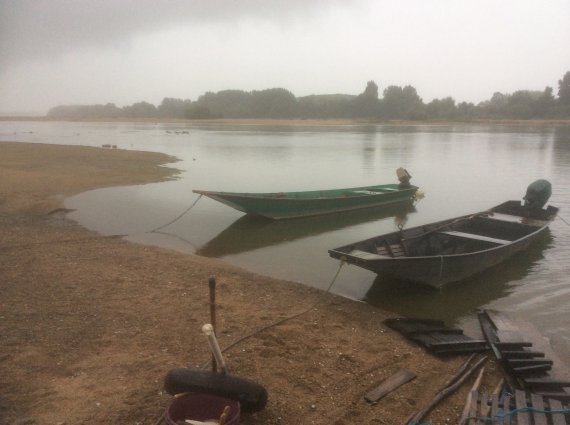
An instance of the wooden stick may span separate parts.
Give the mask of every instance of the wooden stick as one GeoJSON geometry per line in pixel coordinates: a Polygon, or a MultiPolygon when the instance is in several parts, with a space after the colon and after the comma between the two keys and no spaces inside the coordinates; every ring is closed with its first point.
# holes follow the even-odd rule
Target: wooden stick
{"type": "Polygon", "coordinates": [[[467,396],[466,401],[463,412],[462,413],[460,423],[463,423],[463,420],[468,417],[470,408],[471,407],[472,397],[472,393],[478,389],[481,383],[482,378],[485,368],[486,367],[482,367],[478,375],[478,376],[473,385],[467,396]]]}
{"type": "Polygon", "coordinates": [[[454,383],[457,379],[459,379],[468,367],[472,360],[476,357],[476,353],[472,353],[464,362],[452,377],[446,381],[442,387],[440,387],[440,391],[441,390],[449,386],[454,383]]]}
{"type": "MultiPolygon", "coordinates": [[[[211,324],[215,334],[216,330],[216,298],[215,294],[216,286],[216,280],[214,276],[209,278],[209,284],[210,306],[210,316],[211,324]]],[[[217,365],[216,358],[212,352],[212,371],[215,372],[217,371],[217,365]]]]}
{"type": "Polygon", "coordinates": [[[487,360],[487,356],[484,356],[465,372],[452,384],[444,388],[439,392],[436,395],[429,403],[411,418],[406,424],[413,420],[415,424],[416,423],[420,422],[438,403],[459,388],[467,378],[483,364],[487,360]]]}
{"type": "Polygon", "coordinates": [[[501,392],[504,384],[505,382],[504,378],[501,378],[499,382],[493,391],[492,395],[500,395],[501,392]]]}
{"type": "MultiPolygon", "coordinates": [[[[459,368],[453,376],[451,377],[440,387],[440,391],[444,389],[455,382],[467,368],[470,363],[475,357],[477,353],[472,353],[464,362],[459,368]]],[[[417,411],[411,413],[406,419],[404,423],[406,425],[410,423],[418,413],[417,411]]]]}

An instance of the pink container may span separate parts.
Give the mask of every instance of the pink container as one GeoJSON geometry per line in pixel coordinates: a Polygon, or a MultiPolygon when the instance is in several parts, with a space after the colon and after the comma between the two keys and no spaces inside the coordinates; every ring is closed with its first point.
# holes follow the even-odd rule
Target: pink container
{"type": "Polygon", "coordinates": [[[239,424],[240,416],[240,406],[239,402],[232,400],[212,395],[191,393],[174,398],[164,414],[165,423],[169,425],[177,425],[177,421],[182,421],[189,419],[204,421],[213,419],[219,420],[226,406],[231,406],[225,424],[228,425],[235,425],[239,424]]]}

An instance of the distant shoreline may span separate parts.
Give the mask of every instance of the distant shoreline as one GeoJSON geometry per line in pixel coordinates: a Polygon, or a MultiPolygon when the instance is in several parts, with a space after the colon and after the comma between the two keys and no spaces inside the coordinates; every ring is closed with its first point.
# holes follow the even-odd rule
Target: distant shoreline
{"type": "Polygon", "coordinates": [[[101,118],[65,119],[42,116],[0,116],[0,121],[5,122],[11,121],[26,122],[115,122],[127,123],[131,122],[142,123],[176,123],[199,124],[240,125],[273,125],[296,126],[313,125],[328,126],[351,125],[408,125],[412,126],[431,125],[510,125],[533,126],[565,126],[570,125],[570,119],[533,119],[527,120],[505,119],[482,119],[466,121],[436,120],[415,121],[407,120],[341,119],[226,119],[222,118],[214,119],[189,119],[167,118],[129,118],[105,119],[101,118]]]}

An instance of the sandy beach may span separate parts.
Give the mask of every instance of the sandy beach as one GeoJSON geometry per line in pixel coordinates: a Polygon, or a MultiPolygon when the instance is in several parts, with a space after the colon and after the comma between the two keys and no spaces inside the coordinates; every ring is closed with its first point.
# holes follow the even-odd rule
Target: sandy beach
{"type": "MultiPolygon", "coordinates": [[[[163,154],[112,149],[0,142],[0,286],[0,337],[3,348],[0,353],[0,424],[156,424],[172,397],[163,390],[165,373],[175,367],[208,367],[211,352],[199,328],[209,321],[208,278],[217,277],[217,331],[221,347],[233,346],[223,353],[231,374],[258,382],[268,390],[269,402],[262,412],[242,415],[242,424],[403,424],[408,415],[427,403],[465,360],[466,356],[437,358],[381,323],[393,314],[292,282],[276,280],[240,269],[218,260],[130,243],[118,237],[102,237],[66,219],[62,201],[68,196],[96,188],[157,182],[177,178],[176,159],[163,154]],[[364,400],[364,395],[402,368],[412,371],[417,377],[373,405],[364,400]]],[[[434,424],[457,424],[473,377],[427,417],[434,424]]],[[[500,378],[495,363],[488,360],[482,386],[492,391],[500,378]]]]}

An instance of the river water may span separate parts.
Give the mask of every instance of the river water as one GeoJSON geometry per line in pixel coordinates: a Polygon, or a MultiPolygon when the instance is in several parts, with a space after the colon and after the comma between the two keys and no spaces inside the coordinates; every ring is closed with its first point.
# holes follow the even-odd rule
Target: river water
{"type": "Polygon", "coordinates": [[[474,332],[477,327],[474,311],[479,308],[497,308],[533,323],[565,358],[570,358],[570,266],[570,134],[570,127],[478,125],[414,125],[297,126],[203,125],[176,123],[94,123],[0,122],[0,140],[96,146],[108,144],[127,149],[164,152],[180,159],[173,167],[183,170],[178,180],[162,183],[94,190],[66,200],[66,207],[76,210],[68,216],[86,227],[104,234],[126,234],[130,240],[223,259],[228,262],[259,273],[324,289],[328,288],[339,268],[339,263],[328,256],[328,249],[397,229],[398,223],[409,227],[483,210],[509,199],[521,199],[529,183],[540,178],[548,179],[553,185],[552,204],[561,208],[560,217],[551,226],[546,236],[530,250],[483,274],[440,290],[429,290],[384,278],[352,266],[343,266],[331,292],[408,316],[440,319],[474,332]],[[275,222],[250,217],[207,198],[201,198],[186,214],[165,227],[198,199],[191,189],[230,191],[268,192],[312,190],[397,182],[394,171],[403,165],[426,196],[411,208],[369,210],[345,214],[275,222]]]}

